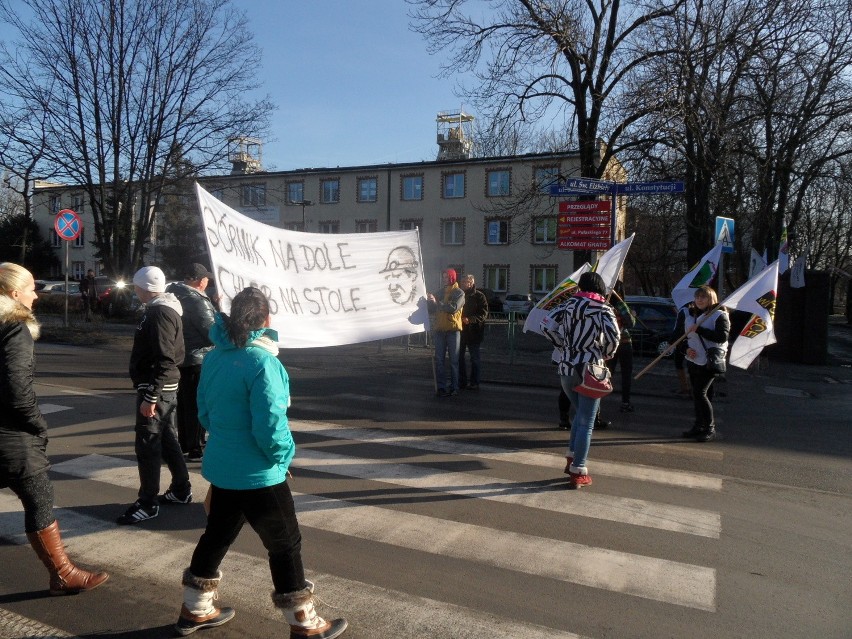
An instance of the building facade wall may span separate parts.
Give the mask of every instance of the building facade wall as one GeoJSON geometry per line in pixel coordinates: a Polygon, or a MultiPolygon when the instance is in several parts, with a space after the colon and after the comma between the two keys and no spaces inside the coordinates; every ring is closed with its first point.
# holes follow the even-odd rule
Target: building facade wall
{"type": "MultiPolygon", "coordinates": [[[[354,233],[419,227],[425,276],[430,289],[438,286],[440,270],[449,266],[475,275],[479,286],[491,288],[500,294],[529,292],[541,294],[574,270],[574,254],[556,248],[555,224],[559,201],[546,195],[524,203],[513,213],[496,212],[529,190],[538,170],[558,172],[561,176],[577,175],[577,155],[558,153],[482,159],[459,160],[211,176],[198,179],[202,186],[229,206],[253,218],[278,227],[299,230],[314,232],[354,233]],[[552,219],[553,230],[536,242],[535,224],[532,219],[552,219]],[[498,191],[489,193],[490,174],[498,191]]],[[[82,218],[86,232],[94,232],[92,215],[80,188],[53,186],[35,191],[34,202],[35,217],[46,236],[51,235],[54,214],[61,208],[73,208],[82,218]]],[[[88,235],[86,241],[70,248],[71,274],[90,268],[100,271],[88,235]]],[[[55,242],[61,260],[65,246],[55,242]]]]}

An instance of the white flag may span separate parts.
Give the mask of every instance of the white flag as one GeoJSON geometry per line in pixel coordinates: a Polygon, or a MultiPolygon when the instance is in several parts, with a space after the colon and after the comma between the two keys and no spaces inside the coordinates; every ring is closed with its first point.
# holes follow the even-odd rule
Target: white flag
{"type": "Polygon", "coordinates": [[[791,288],[801,288],[805,287],[806,254],[801,254],[793,263],[790,275],[790,282],[791,288]]]}
{"type": "Polygon", "coordinates": [[[334,235],[289,231],[258,222],[232,209],[196,184],[203,225],[223,311],[227,312],[235,295],[249,285],[261,289],[269,300],[272,328],[278,332],[279,346],[291,348],[321,347],[370,341],[422,332],[428,328],[428,314],[418,231],[342,234],[334,235]]]}
{"type": "Polygon", "coordinates": [[[712,281],[718,270],[722,252],[722,244],[718,243],[706,254],[701,258],[695,267],[684,276],[673,289],[671,295],[677,308],[681,308],[694,300],[695,289],[712,281]]]}
{"type": "Polygon", "coordinates": [[[576,271],[567,277],[543,298],[537,304],[529,313],[524,323],[523,332],[531,331],[542,334],[540,326],[541,322],[553,308],[563,303],[573,295],[577,288],[580,276],[591,268],[590,264],[586,263],[576,271]]]}
{"type": "Polygon", "coordinates": [[[607,292],[611,291],[618,279],[625,259],[635,235],[634,233],[608,250],[599,258],[597,263],[592,270],[601,275],[606,286],[607,292]]]}
{"type": "Polygon", "coordinates": [[[749,273],[749,279],[761,272],[767,265],[766,257],[760,255],[752,246],[749,273]]]}
{"type": "Polygon", "coordinates": [[[746,369],[765,347],[776,342],[774,331],[774,318],[776,303],[779,262],[776,261],[740,287],[724,300],[723,305],[728,308],[751,313],[751,317],[733,343],[730,350],[729,363],[733,366],[746,369]]]}

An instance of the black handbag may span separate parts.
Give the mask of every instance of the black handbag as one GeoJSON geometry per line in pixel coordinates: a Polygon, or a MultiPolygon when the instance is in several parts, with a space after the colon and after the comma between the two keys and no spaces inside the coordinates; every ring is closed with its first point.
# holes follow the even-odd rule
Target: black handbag
{"type": "Polygon", "coordinates": [[[713,346],[708,348],[700,335],[698,336],[706,353],[706,360],[705,368],[710,372],[716,374],[724,374],[726,371],[726,351],[720,347],[713,346]]]}

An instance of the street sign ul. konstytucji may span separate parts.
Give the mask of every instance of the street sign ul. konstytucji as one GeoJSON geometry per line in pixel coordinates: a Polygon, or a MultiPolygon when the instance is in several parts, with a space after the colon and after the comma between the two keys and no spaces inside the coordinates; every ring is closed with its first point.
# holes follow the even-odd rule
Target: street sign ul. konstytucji
{"type": "Polygon", "coordinates": [[[54,224],[54,229],[59,237],[66,241],[72,241],[78,238],[83,228],[82,222],[77,213],[69,209],[63,209],[57,214],[54,224]]]}
{"type": "Polygon", "coordinates": [[[616,192],[620,195],[637,195],[648,194],[671,193],[682,193],[686,190],[684,181],[657,181],[655,182],[629,182],[616,184],[616,192]]]}

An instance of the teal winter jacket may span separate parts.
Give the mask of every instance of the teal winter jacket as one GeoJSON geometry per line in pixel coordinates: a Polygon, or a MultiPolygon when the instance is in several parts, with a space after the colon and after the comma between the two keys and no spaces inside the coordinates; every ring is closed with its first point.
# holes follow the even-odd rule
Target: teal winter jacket
{"type": "Polygon", "coordinates": [[[268,487],[285,481],[288,468],[295,453],[295,444],[288,426],[287,411],[290,401],[288,374],[277,358],[277,333],[269,328],[251,332],[246,347],[237,348],[228,335],[223,317],[218,313],[210,331],[210,338],[215,348],[204,357],[198,390],[198,419],[209,434],[202,465],[202,474],[211,484],[224,489],[244,490],[268,487]]]}

